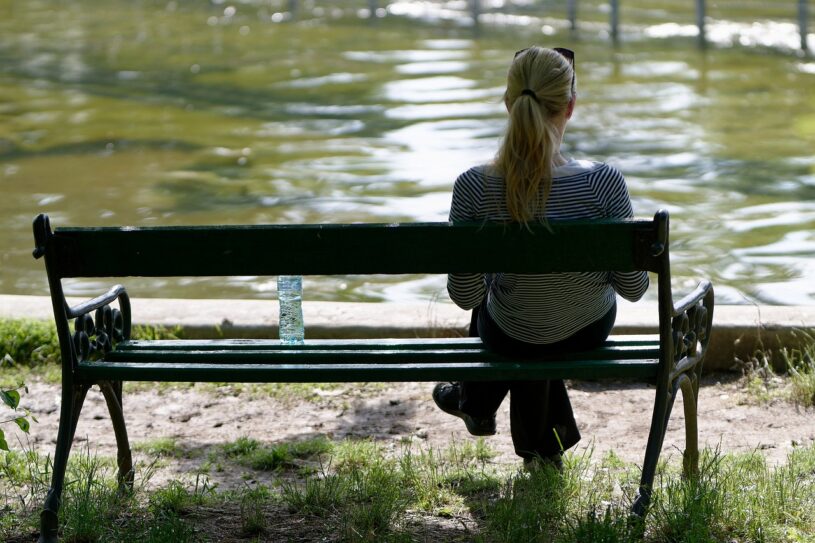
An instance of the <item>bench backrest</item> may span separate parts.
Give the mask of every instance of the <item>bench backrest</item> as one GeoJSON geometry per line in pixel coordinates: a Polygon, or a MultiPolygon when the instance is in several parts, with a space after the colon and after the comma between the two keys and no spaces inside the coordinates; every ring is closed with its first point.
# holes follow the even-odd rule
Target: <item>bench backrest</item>
{"type": "Polygon", "coordinates": [[[51,232],[47,216],[41,215],[35,221],[36,254],[45,255],[50,279],[77,277],[178,276],[386,274],[472,272],[540,273],[574,271],[620,271],[645,270],[657,273],[667,273],[668,212],[660,211],[653,220],[612,220],[553,222],[547,225],[456,224],[442,223],[227,226],[63,228],[51,232]]]}
{"type": "MultiPolygon", "coordinates": [[[[672,300],[668,244],[668,213],[661,209],[652,220],[610,220],[555,222],[545,225],[417,223],[405,224],[346,224],[235,226],[59,228],[52,232],[47,215],[40,215],[34,220],[35,258],[44,256],[63,359],[63,379],[70,378],[77,365],[68,322],[117,300],[124,316],[122,337],[129,338],[130,308],[127,293],[119,284],[103,295],[70,308],[62,290],[62,279],[83,277],[174,276],[228,276],[298,274],[305,275],[498,272],[537,273],[580,271],[649,271],[658,274],[658,313],[660,344],[660,380],[667,380],[674,354],[674,335],[682,348],[688,322],[685,299],[675,308],[672,300]]],[[[712,309],[712,289],[705,303],[712,309]]]]}

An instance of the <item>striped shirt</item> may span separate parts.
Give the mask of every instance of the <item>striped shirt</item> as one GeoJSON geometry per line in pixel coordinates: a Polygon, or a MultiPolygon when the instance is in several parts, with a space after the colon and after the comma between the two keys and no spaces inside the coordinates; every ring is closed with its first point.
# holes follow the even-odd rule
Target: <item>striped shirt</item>
{"type": "MultiPolygon", "coordinates": [[[[448,274],[448,291],[452,300],[462,309],[474,309],[487,295],[487,310],[494,321],[510,337],[529,343],[546,344],[563,340],[605,315],[615,302],[615,292],[630,301],[637,301],[647,289],[649,282],[647,272],[582,272],[576,273],[526,274],[497,273],[488,284],[485,274],[448,274]]],[[[552,188],[543,214],[547,220],[562,220],[633,217],[631,202],[623,176],[617,169],[605,163],[573,160],[554,169],[552,188]]],[[[471,169],[459,176],[454,185],[450,215],[451,222],[474,221],[507,222],[511,220],[506,207],[503,178],[492,174],[488,166],[480,166],[471,169]]]]}

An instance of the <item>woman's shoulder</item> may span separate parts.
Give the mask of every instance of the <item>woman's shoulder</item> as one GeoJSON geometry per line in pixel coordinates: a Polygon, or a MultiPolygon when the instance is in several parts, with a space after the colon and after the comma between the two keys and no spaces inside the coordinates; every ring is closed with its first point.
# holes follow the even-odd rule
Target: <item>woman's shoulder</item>
{"type": "Polygon", "coordinates": [[[498,184],[502,183],[502,178],[495,170],[494,166],[490,164],[482,164],[470,168],[459,175],[454,185],[473,186],[483,187],[487,185],[498,184]]]}
{"type": "Polygon", "coordinates": [[[607,163],[598,161],[581,159],[570,159],[567,163],[556,168],[553,173],[553,177],[563,178],[564,177],[583,176],[595,174],[599,173],[613,175],[621,175],[618,169],[607,163]]]}
{"type": "Polygon", "coordinates": [[[500,179],[500,176],[496,170],[494,165],[490,163],[475,165],[471,167],[460,175],[459,178],[474,178],[483,179],[489,177],[500,179]]]}

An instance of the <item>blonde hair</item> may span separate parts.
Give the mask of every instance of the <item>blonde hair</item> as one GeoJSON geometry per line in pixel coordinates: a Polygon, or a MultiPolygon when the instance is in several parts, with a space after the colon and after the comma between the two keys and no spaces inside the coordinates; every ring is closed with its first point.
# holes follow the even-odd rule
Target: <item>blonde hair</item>
{"type": "Polygon", "coordinates": [[[504,101],[509,112],[507,131],[496,157],[494,167],[504,179],[507,210],[512,219],[524,223],[535,216],[537,212],[544,209],[551,190],[553,161],[559,134],[552,119],[566,110],[574,94],[574,70],[569,61],[557,51],[534,46],[517,54],[509,69],[504,101]]]}

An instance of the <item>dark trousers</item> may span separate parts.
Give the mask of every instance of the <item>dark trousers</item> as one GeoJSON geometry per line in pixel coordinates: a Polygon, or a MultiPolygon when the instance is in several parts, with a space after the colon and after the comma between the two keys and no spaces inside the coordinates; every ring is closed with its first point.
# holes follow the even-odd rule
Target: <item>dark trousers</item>
{"type": "MultiPolygon", "coordinates": [[[[539,381],[461,382],[460,409],[471,416],[480,418],[492,416],[497,410],[508,392],[510,393],[510,415],[512,439],[516,454],[526,459],[537,456],[546,457],[559,453],[575,445],[580,437],[564,381],[560,379],[539,381]]],[[[470,328],[470,337],[480,337],[488,348],[497,352],[521,358],[534,356],[539,354],[587,350],[601,345],[609,335],[616,317],[616,304],[599,320],[585,327],[566,339],[552,344],[532,344],[520,341],[506,335],[488,314],[485,302],[473,311],[470,328]]]]}

